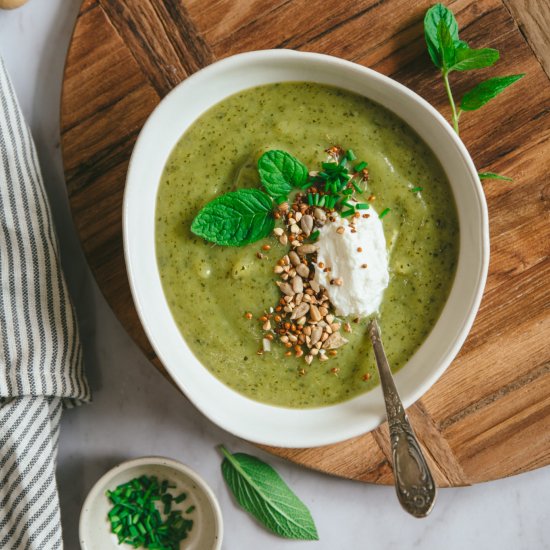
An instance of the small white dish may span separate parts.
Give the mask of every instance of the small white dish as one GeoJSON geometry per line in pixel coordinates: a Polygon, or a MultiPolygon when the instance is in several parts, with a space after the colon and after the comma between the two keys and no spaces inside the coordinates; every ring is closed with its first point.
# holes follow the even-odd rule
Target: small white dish
{"type": "Polygon", "coordinates": [[[111,526],[107,515],[112,506],[106,494],[106,490],[113,490],[119,485],[143,475],[156,475],[160,481],[167,479],[177,487],[171,491],[174,496],[184,491],[188,495],[185,501],[180,505],[181,509],[194,505],[195,509],[189,516],[195,523],[183,545],[186,550],[221,550],[223,534],[223,522],[220,508],[215,495],[203,479],[190,468],[172,459],[160,457],[144,457],[121,463],[102,476],[91,489],[84,503],[80,516],[79,531],[81,550],[125,550],[131,546],[118,544],[117,537],[111,531],[111,526]]]}
{"type": "Polygon", "coordinates": [[[172,378],[191,401],[211,420],[228,431],[245,439],[267,445],[286,447],[312,447],[335,443],[375,429],[386,419],[384,402],[379,388],[337,405],[310,409],[293,409],[273,406],[254,401],[234,391],[213,376],[191,352],[173,319],[162,288],[155,254],[155,210],[158,185],[167,159],[180,137],[201,114],[223,99],[242,90],[265,84],[288,81],[310,81],[336,86],[362,95],[391,110],[412,127],[434,152],[447,174],[458,208],[460,231],[460,251],[455,281],[439,319],[423,344],[395,377],[404,404],[407,408],[423,395],[445,371],[460,349],[472,325],[479,306],[486,279],[489,260],[489,234],[487,205],[475,166],[465,146],[438,111],[414,92],[390,78],[360,65],[327,55],[283,50],[267,50],[240,54],[221,60],[192,75],[173,89],[160,103],[148,118],[135,145],[128,170],[123,209],[123,225],[126,265],[135,306],[151,344],[172,378]]]}

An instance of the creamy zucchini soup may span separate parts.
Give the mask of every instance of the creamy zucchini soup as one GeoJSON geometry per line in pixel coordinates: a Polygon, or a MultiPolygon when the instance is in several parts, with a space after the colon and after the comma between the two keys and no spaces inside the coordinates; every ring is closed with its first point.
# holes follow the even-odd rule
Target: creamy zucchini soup
{"type": "Polygon", "coordinates": [[[450,292],[458,256],[458,224],[455,203],[444,171],[429,148],[407,124],[380,105],[347,91],[314,83],[295,82],[268,85],[246,90],[222,101],[198,118],[177,143],[166,164],[159,187],[156,210],[156,250],[159,270],[168,304],[185,341],[203,365],[228,386],[257,401],[288,407],[315,407],[341,402],[368,390],[378,383],[373,352],[367,332],[368,316],[378,315],[389,361],[395,371],[404,365],[430,333],[450,292]]]}

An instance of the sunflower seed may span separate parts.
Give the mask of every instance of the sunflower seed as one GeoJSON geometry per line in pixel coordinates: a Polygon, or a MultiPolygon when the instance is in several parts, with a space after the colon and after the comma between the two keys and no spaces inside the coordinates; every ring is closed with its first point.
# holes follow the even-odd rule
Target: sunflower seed
{"type": "Polygon", "coordinates": [[[288,255],[291,263],[293,264],[291,265],[298,266],[301,262],[301,261],[298,255],[295,251],[290,251],[288,255]]]}
{"type": "Polygon", "coordinates": [[[295,293],[290,284],[286,283],[276,283],[278,284],[280,289],[285,295],[289,296],[293,296],[295,293]]]}
{"type": "Polygon", "coordinates": [[[312,244],[306,244],[298,247],[297,252],[301,255],[310,254],[316,252],[318,248],[316,245],[312,244]]]}
{"type": "Polygon", "coordinates": [[[317,306],[312,304],[310,307],[310,315],[312,320],[317,322],[321,320],[322,317],[317,306]]]}
{"type": "Polygon", "coordinates": [[[348,342],[348,340],[342,336],[339,332],[335,332],[328,338],[327,338],[322,347],[330,350],[336,349],[342,346],[348,342]]]}
{"type": "Polygon", "coordinates": [[[291,316],[291,320],[293,320],[301,317],[307,314],[310,309],[309,303],[303,302],[295,308],[291,316]]]}
{"type": "Polygon", "coordinates": [[[288,242],[288,238],[286,234],[283,234],[279,239],[280,244],[284,246],[286,246],[288,242]]]}
{"type": "Polygon", "coordinates": [[[300,264],[296,266],[296,271],[301,277],[306,278],[309,276],[309,268],[304,264],[300,263],[300,264]]]}
{"type": "Polygon", "coordinates": [[[319,340],[321,338],[322,332],[322,328],[317,326],[311,329],[311,346],[315,345],[319,340]]]}
{"type": "Polygon", "coordinates": [[[276,227],[278,228],[274,228],[273,231],[274,235],[278,236],[279,237],[283,235],[284,231],[282,228],[276,227]]]}
{"type": "Polygon", "coordinates": [[[314,280],[309,281],[310,286],[312,290],[316,293],[318,293],[320,290],[320,286],[318,282],[313,279],[314,280]]]}
{"type": "Polygon", "coordinates": [[[313,219],[311,215],[307,214],[301,218],[300,226],[301,225],[302,230],[306,236],[309,236],[312,230],[313,226],[313,219]]]}
{"type": "Polygon", "coordinates": [[[292,288],[296,294],[304,292],[303,291],[303,281],[301,277],[299,276],[294,276],[291,281],[292,288]]]}
{"type": "Polygon", "coordinates": [[[325,211],[318,207],[314,209],[314,217],[318,220],[322,222],[326,221],[326,215],[325,211]]]}

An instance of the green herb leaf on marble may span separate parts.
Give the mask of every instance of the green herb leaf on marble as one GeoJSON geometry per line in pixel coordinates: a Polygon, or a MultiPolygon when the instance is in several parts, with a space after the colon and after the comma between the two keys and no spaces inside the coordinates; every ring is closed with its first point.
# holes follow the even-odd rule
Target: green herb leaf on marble
{"type": "Polygon", "coordinates": [[[227,484],[240,506],[256,518],[261,524],[274,533],[284,538],[306,540],[318,540],[318,533],[310,512],[304,504],[291,490],[275,470],[269,465],[254,456],[242,453],[231,454],[224,446],[219,447],[225,457],[222,463],[222,474],[227,484]]]}

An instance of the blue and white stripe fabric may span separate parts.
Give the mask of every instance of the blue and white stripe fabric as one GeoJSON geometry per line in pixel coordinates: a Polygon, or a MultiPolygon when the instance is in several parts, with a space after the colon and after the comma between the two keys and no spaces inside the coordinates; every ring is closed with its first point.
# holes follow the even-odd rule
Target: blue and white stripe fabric
{"type": "Polygon", "coordinates": [[[82,368],[82,356],[75,316],[61,270],[56,236],[32,138],[23,118],[3,62],[0,57],[0,550],[35,549],[45,550],[62,548],[61,525],[55,473],[59,424],[62,409],[88,401],[90,393],[82,368]]]}

